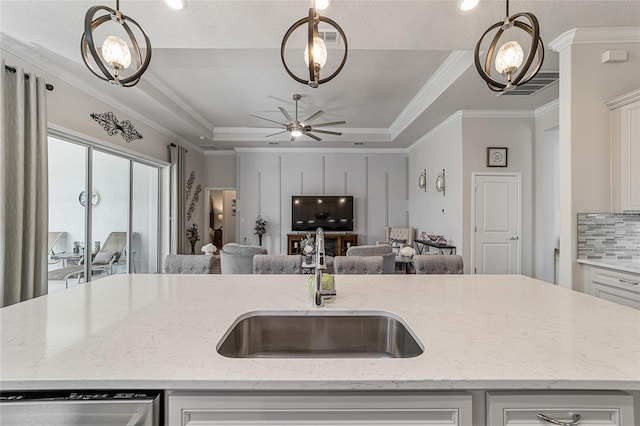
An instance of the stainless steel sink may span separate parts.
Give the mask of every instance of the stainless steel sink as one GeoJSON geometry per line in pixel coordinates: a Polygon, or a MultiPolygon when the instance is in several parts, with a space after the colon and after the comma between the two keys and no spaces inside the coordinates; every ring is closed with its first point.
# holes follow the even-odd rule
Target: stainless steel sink
{"type": "Polygon", "coordinates": [[[415,357],[423,353],[423,346],[404,322],[398,317],[388,313],[374,312],[364,312],[360,313],[328,311],[323,313],[289,312],[288,311],[248,313],[237,319],[227,332],[218,345],[217,350],[223,356],[237,358],[273,357],[294,358],[323,358],[327,357],[376,358],[408,358],[415,357]]]}

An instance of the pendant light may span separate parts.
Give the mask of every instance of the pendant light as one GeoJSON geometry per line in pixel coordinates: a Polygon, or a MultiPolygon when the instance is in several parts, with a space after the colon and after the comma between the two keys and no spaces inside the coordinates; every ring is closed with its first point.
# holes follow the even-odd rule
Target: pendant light
{"type": "Polygon", "coordinates": [[[540,69],[544,58],[544,49],[540,34],[538,19],[532,13],[522,12],[509,16],[509,0],[506,0],[506,15],[503,21],[495,23],[485,31],[475,47],[475,65],[478,72],[491,90],[498,92],[511,90],[518,86],[524,85],[536,75],[540,69]],[[520,44],[516,40],[511,40],[505,43],[495,52],[502,35],[512,28],[518,28],[528,35],[531,40],[529,50],[526,56],[520,44]],[[483,68],[480,56],[481,44],[487,35],[497,29],[486,54],[483,68]],[[492,63],[495,70],[504,77],[507,81],[498,81],[491,76],[492,63]],[[537,56],[536,65],[532,65],[537,56]]]}
{"type": "Polygon", "coordinates": [[[102,80],[107,81],[114,85],[128,87],[136,85],[149,65],[152,51],[150,40],[142,27],[134,20],[127,16],[123,15],[119,9],[119,0],[116,0],[116,10],[105,6],[95,6],[90,8],[85,15],[84,30],[81,41],[81,50],[84,63],[92,73],[102,80]],[[135,58],[136,68],[132,75],[122,77],[122,70],[129,68],[132,62],[132,53],[126,40],[116,35],[109,35],[102,44],[99,55],[95,42],[94,32],[100,26],[108,22],[114,22],[120,25],[126,33],[133,48],[135,58]],[[139,43],[136,39],[130,24],[137,28],[144,38],[146,50],[145,56],[143,60],[139,43]],[[95,15],[101,11],[107,12],[94,19],[95,15]]]}
{"type": "Polygon", "coordinates": [[[328,82],[338,75],[344,66],[347,58],[348,45],[345,33],[337,23],[330,19],[319,15],[318,10],[314,7],[310,7],[308,17],[303,18],[292,25],[286,33],[281,44],[281,59],[287,73],[295,80],[316,89],[321,84],[328,82]],[[293,32],[304,25],[307,25],[307,44],[304,50],[304,60],[309,72],[309,78],[307,79],[295,75],[290,69],[285,60],[284,54],[287,41],[293,32]],[[323,22],[335,28],[344,42],[344,54],[341,62],[337,69],[330,75],[324,78],[319,77],[321,70],[327,62],[328,54],[324,40],[318,34],[318,23],[323,22]]]}

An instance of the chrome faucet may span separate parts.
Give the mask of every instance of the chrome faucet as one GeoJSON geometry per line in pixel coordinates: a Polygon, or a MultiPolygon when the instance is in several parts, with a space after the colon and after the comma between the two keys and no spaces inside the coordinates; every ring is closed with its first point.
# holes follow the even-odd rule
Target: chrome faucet
{"type": "Polygon", "coordinates": [[[319,227],[316,231],[315,250],[316,254],[315,265],[315,279],[314,306],[321,307],[325,304],[323,299],[337,295],[335,289],[323,289],[322,281],[323,273],[326,269],[324,242],[324,234],[323,229],[319,227]]]}

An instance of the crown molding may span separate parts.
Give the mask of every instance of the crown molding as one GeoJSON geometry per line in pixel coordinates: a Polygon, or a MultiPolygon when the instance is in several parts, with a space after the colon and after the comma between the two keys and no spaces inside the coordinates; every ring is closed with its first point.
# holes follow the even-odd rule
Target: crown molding
{"type": "Polygon", "coordinates": [[[343,154],[347,153],[368,154],[406,154],[407,150],[403,148],[388,149],[384,148],[322,148],[315,147],[303,148],[280,148],[258,147],[238,147],[233,149],[238,153],[248,153],[252,152],[267,153],[314,153],[318,154],[335,153],[343,154]]]}
{"type": "MultiPolygon", "coordinates": [[[[121,111],[132,119],[136,120],[156,130],[177,141],[182,145],[187,146],[201,153],[205,152],[202,148],[163,126],[159,123],[136,110],[119,101],[114,97],[107,94],[95,88],[95,85],[88,82],[81,76],[69,71],[39,55],[33,48],[3,33],[0,39],[0,49],[40,69],[45,73],[50,75],[81,91],[94,98],[99,102],[103,102],[121,111]]],[[[128,90],[135,90],[135,87],[128,90]]]]}
{"type": "Polygon", "coordinates": [[[548,44],[552,51],[559,52],[571,45],[576,44],[620,43],[635,43],[640,42],[640,27],[636,26],[629,26],[627,27],[605,27],[579,28],[570,30],[562,34],[548,44]]]}
{"type": "Polygon", "coordinates": [[[234,156],[236,155],[236,151],[232,150],[205,150],[204,155],[207,156],[229,156],[233,155],[234,156]]]}
{"type": "MultiPolygon", "coordinates": [[[[278,128],[260,128],[238,127],[215,127],[213,134],[213,142],[249,142],[256,141],[256,137],[263,137],[278,131],[278,128]]],[[[352,142],[392,142],[391,135],[387,129],[379,128],[350,128],[342,129],[336,128],[345,135],[349,135],[352,142]]],[[[324,140],[337,141],[343,140],[340,136],[322,135],[324,140]]],[[[272,140],[284,140],[276,138],[272,140]]],[[[285,129],[279,129],[285,131],[285,129]]]]}
{"type": "Polygon", "coordinates": [[[142,92],[153,99],[168,110],[178,116],[184,121],[204,131],[210,136],[213,132],[214,126],[197,112],[181,97],[176,93],[167,85],[154,75],[151,70],[147,70],[145,74],[145,78],[141,80],[137,87],[142,92]]]}
{"type": "Polygon", "coordinates": [[[557,100],[552,101],[547,104],[540,107],[535,110],[534,111],[534,117],[538,117],[553,111],[554,110],[558,110],[559,108],[559,99],[555,99],[557,100]]]}
{"type": "Polygon", "coordinates": [[[455,112],[432,129],[413,143],[406,148],[406,151],[409,152],[430,138],[435,134],[452,124],[461,119],[464,111],[460,110],[455,112]]]}
{"type": "Polygon", "coordinates": [[[612,110],[622,107],[636,101],[640,100],[640,88],[631,92],[622,95],[611,100],[606,103],[607,107],[612,110]]]}
{"type": "Polygon", "coordinates": [[[500,118],[498,119],[507,118],[534,118],[535,116],[534,111],[528,110],[462,110],[461,112],[463,118],[500,118]]]}
{"type": "Polygon", "coordinates": [[[464,51],[458,50],[451,53],[416,95],[393,122],[389,128],[390,135],[392,140],[396,138],[412,123],[450,86],[474,63],[473,51],[464,51]]]}

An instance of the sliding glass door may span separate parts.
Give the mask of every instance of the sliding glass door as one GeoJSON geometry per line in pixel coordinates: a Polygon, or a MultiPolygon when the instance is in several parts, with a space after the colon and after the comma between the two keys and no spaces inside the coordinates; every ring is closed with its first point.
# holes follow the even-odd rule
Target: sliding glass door
{"type": "Polygon", "coordinates": [[[114,274],[131,273],[157,273],[159,269],[160,231],[161,167],[123,154],[106,150],[81,141],[69,141],[49,136],[49,210],[50,250],[49,259],[49,292],[55,291],[114,274]]]}
{"type": "Polygon", "coordinates": [[[97,279],[112,274],[128,272],[126,250],[128,245],[130,186],[130,171],[131,167],[130,160],[107,153],[92,149],[93,194],[99,196],[99,203],[93,206],[91,219],[92,229],[91,235],[92,241],[93,270],[92,278],[97,279]]]}
{"type": "Polygon", "coordinates": [[[132,222],[132,249],[131,253],[133,265],[132,272],[143,273],[153,273],[158,271],[159,236],[161,232],[159,228],[159,204],[160,172],[158,168],[143,164],[133,162],[133,171],[132,222]]]}

